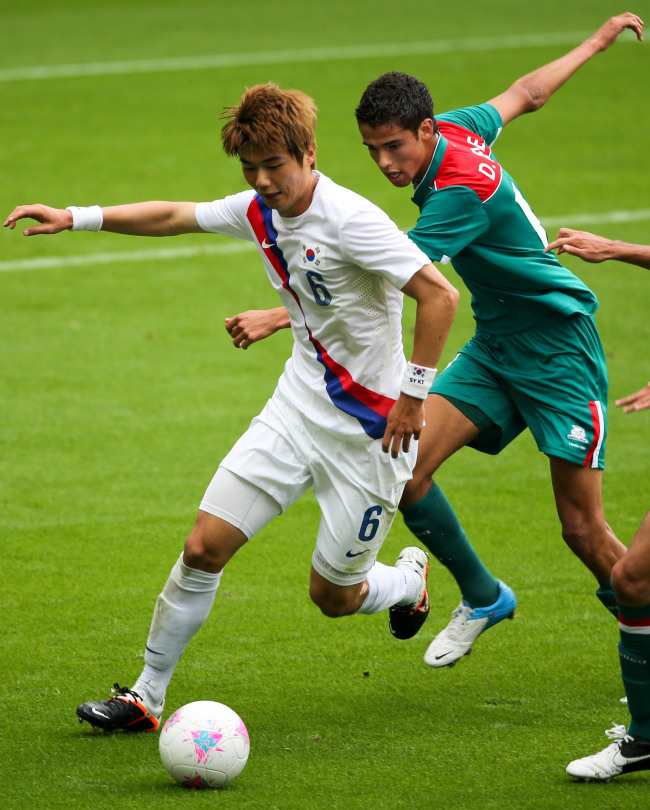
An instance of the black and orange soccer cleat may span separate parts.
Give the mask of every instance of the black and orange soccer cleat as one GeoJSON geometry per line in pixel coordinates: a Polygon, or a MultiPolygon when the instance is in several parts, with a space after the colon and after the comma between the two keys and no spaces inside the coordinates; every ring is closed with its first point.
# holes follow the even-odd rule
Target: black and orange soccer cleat
{"type": "Polygon", "coordinates": [[[409,639],[416,635],[429,614],[429,603],[427,586],[428,562],[428,555],[418,547],[406,547],[400,554],[394,567],[401,568],[408,568],[415,576],[419,584],[416,597],[413,603],[405,606],[395,605],[389,609],[389,631],[398,639],[409,639]]]}
{"type": "Polygon", "coordinates": [[[116,682],[112,691],[117,694],[107,700],[86,702],[77,707],[76,712],[80,722],[87,721],[95,728],[110,732],[117,730],[134,731],[152,731],[158,729],[162,712],[162,705],[158,717],[145,706],[140,695],[130,689],[121,687],[116,682]]]}

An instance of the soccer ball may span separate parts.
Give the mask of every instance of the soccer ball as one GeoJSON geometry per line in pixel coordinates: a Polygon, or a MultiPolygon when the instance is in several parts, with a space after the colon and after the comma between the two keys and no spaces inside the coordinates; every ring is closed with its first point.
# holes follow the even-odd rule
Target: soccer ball
{"type": "Polygon", "coordinates": [[[170,775],[180,784],[196,788],[216,788],[225,786],[243,770],[249,756],[250,742],[246,726],[236,712],[223,704],[211,701],[197,701],[186,705],[176,710],[165,723],[159,738],[159,751],[164,766],[170,775]]]}

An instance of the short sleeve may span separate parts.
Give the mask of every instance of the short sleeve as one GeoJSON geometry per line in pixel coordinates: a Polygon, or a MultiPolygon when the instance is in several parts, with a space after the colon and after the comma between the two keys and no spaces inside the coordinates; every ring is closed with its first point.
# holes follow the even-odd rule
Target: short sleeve
{"type": "Polygon", "coordinates": [[[241,238],[253,241],[253,237],[247,220],[246,213],[254,195],[253,191],[248,191],[212,201],[198,203],[195,210],[196,219],[201,229],[207,232],[221,234],[234,238],[241,238]]]}
{"type": "Polygon", "coordinates": [[[366,271],[379,274],[398,289],[402,289],[415,273],[431,261],[395,224],[380,208],[360,209],[346,219],[341,228],[341,251],[348,261],[366,271]]]}
{"type": "Polygon", "coordinates": [[[489,221],[477,193],[464,186],[450,186],[430,194],[423,206],[417,223],[408,235],[419,248],[426,253],[430,260],[442,262],[455,256],[489,228],[489,221]]]}

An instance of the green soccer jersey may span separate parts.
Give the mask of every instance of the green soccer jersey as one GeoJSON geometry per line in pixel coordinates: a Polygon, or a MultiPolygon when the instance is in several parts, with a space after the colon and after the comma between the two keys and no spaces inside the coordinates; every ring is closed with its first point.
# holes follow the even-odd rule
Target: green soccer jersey
{"type": "Polygon", "coordinates": [[[472,305],[477,325],[489,332],[497,334],[515,333],[532,326],[551,314],[592,314],[598,307],[598,300],[585,284],[558,261],[553,253],[543,253],[548,241],[543,228],[513,180],[494,158],[490,148],[502,129],[502,120],[497,110],[488,103],[445,113],[437,118],[440,134],[430,167],[412,197],[420,210],[419,220],[408,236],[434,261],[444,262],[450,261],[472,294],[472,305]]]}

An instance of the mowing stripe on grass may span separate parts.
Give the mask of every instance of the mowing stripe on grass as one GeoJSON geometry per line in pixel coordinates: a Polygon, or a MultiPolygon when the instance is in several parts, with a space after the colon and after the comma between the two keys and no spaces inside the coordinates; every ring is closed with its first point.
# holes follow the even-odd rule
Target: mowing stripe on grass
{"type": "MultiPolygon", "coordinates": [[[[504,50],[572,44],[582,42],[592,31],[562,32],[443,40],[323,47],[234,54],[220,54],[64,65],[54,65],[12,68],[0,70],[0,82],[133,74],[211,69],[262,65],[319,62],[323,61],[350,60],[382,57],[437,54],[461,52],[504,50]]],[[[634,41],[633,38],[622,37],[620,41],[634,41]]]]}
{"type": "MultiPolygon", "coordinates": [[[[78,255],[43,257],[0,262],[0,272],[12,272],[89,265],[191,258],[204,255],[221,255],[255,250],[253,243],[242,241],[223,243],[210,243],[195,246],[143,249],[132,251],[107,252],[78,255]]],[[[544,227],[574,227],[580,225],[597,225],[611,223],[626,223],[646,220],[650,219],[650,209],[641,209],[634,211],[615,211],[604,213],[569,214],[558,217],[541,218],[544,227]]]]}

